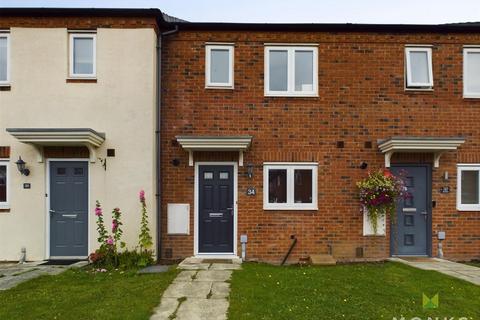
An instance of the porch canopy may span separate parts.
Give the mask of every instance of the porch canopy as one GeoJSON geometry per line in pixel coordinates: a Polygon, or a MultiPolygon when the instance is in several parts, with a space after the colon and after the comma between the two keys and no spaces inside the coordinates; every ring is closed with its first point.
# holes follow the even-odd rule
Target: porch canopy
{"type": "Polygon", "coordinates": [[[251,144],[252,136],[244,136],[176,136],[176,139],[183,149],[187,150],[189,154],[189,166],[193,166],[194,161],[193,156],[194,151],[239,151],[239,166],[243,166],[243,153],[251,144]]]}
{"type": "Polygon", "coordinates": [[[90,162],[95,162],[97,158],[96,154],[96,150],[105,140],[105,133],[100,133],[90,128],[8,128],[5,130],[21,142],[33,145],[38,152],[37,156],[38,162],[43,162],[43,146],[83,146],[88,147],[90,162]]]}
{"type": "Polygon", "coordinates": [[[390,167],[391,158],[393,154],[402,152],[407,153],[415,152],[428,153],[433,153],[434,157],[434,167],[438,168],[441,155],[446,152],[451,150],[455,150],[466,141],[463,137],[403,137],[395,136],[387,139],[377,141],[379,149],[385,156],[385,167],[390,167]]]}

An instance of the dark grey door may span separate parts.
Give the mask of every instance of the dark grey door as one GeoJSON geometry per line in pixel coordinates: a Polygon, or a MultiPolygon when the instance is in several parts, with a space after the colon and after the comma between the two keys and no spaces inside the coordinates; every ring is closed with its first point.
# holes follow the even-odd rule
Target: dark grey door
{"type": "Polygon", "coordinates": [[[64,161],[51,161],[50,167],[50,256],[60,256],[64,257],[71,256],[88,256],[88,162],[64,161]]]}
{"type": "Polygon", "coordinates": [[[199,216],[199,253],[233,253],[234,219],[234,187],[233,166],[229,165],[201,165],[199,168],[198,182],[199,190],[199,208],[198,212],[199,216]]]}
{"type": "Polygon", "coordinates": [[[392,253],[399,255],[430,255],[431,212],[430,208],[431,200],[430,166],[396,166],[392,168],[392,173],[397,175],[400,174],[404,177],[405,185],[410,193],[408,198],[400,201],[397,205],[397,225],[392,227],[392,231],[396,231],[396,234],[392,233],[392,253]]]}

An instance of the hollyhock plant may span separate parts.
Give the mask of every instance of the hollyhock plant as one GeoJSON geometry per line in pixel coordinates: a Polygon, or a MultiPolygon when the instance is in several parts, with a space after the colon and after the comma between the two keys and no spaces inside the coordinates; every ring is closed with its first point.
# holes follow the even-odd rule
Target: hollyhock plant
{"type": "Polygon", "coordinates": [[[141,205],[141,225],[139,237],[139,245],[141,250],[145,251],[149,249],[153,244],[152,238],[150,234],[150,230],[148,226],[148,217],[147,213],[146,204],[145,193],[142,189],[139,193],[139,198],[141,205]]]}
{"type": "Polygon", "coordinates": [[[98,238],[97,239],[101,246],[104,245],[106,240],[108,236],[108,233],[105,226],[103,218],[103,213],[101,205],[99,201],[97,199],[96,204],[95,210],[95,214],[97,217],[97,223],[96,221],[97,226],[97,230],[99,234],[98,238]]]}
{"type": "Polygon", "coordinates": [[[357,183],[357,186],[360,191],[360,201],[363,208],[367,210],[368,216],[372,224],[375,233],[377,233],[377,225],[378,217],[389,214],[393,222],[394,220],[396,200],[408,198],[409,194],[406,188],[401,173],[398,177],[394,175],[387,169],[369,173],[367,178],[357,183]]]}

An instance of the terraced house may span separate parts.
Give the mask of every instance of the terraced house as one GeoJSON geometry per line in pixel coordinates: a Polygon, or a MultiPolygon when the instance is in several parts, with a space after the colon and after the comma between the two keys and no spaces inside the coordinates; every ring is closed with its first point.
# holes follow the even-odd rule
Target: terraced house
{"type": "Polygon", "coordinates": [[[289,253],[287,262],[293,263],[318,253],[340,260],[381,260],[395,255],[438,256],[440,240],[445,258],[456,260],[480,259],[480,125],[480,26],[476,24],[415,25],[194,23],[163,16],[159,10],[47,9],[1,9],[0,33],[2,90],[0,96],[2,211],[0,218],[0,259],[16,260],[23,245],[32,260],[59,257],[82,257],[95,248],[96,232],[92,212],[96,199],[123,209],[130,228],[126,228],[127,242],[136,236],[136,189],[145,188],[153,220],[158,258],[178,259],[190,256],[225,258],[244,255],[247,259],[279,263],[289,253]],[[359,203],[356,183],[370,171],[385,168],[405,173],[405,182],[411,196],[397,205],[396,223],[379,219],[376,232],[359,203]],[[20,155],[31,172],[28,176],[16,169],[20,155]]]}

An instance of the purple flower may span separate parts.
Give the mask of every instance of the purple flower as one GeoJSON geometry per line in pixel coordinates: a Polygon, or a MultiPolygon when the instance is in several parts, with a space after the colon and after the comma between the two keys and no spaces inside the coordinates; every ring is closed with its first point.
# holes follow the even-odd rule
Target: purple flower
{"type": "Polygon", "coordinates": [[[95,210],[95,215],[98,216],[102,216],[102,211],[101,207],[96,207],[95,210]]]}
{"type": "Polygon", "coordinates": [[[145,202],[145,191],[143,190],[142,189],[139,193],[139,197],[141,202],[145,202]]]}
{"type": "Polygon", "coordinates": [[[106,240],[106,243],[109,245],[113,245],[113,240],[111,236],[106,240]]]}

